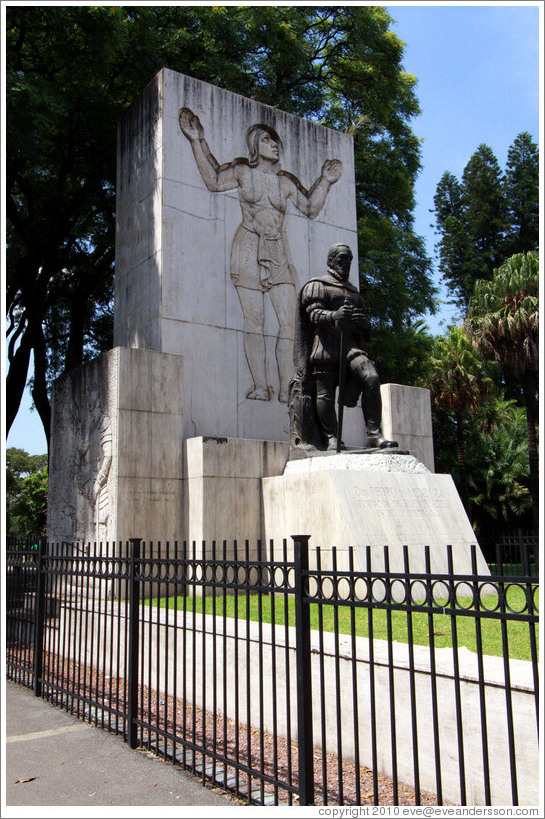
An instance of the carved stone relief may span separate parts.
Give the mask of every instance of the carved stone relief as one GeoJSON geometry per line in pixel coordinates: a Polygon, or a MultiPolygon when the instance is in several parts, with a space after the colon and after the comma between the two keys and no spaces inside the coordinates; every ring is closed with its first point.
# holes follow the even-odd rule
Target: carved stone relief
{"type": "Polygon", "coordinates": [[[55,426],[51,460],[48,511],[48,537],[56,541],[91,541],[104,542],[113,538],[115,510],[113,501],[115,472],[112,468],[114,449],[114,431],[111,416],[115,408],[110,405],[109,397],[115,392],[112,377],[114,350],[104,357],[101,367],[98,360],[57,380],[54,385],[53,400],[55,426]]]}
{"type": "Polygon", "coordinates": [[[81,494],[87,501],[94,531],[97,542],[107,539],[111,503],[107,483],[112,461],[112,432],[110,418],[102,411],[98,389],[92,388],[89,397],[88,418],[87,427],[81,440],[77,456],[78,463],[77,476],[77,485],[81,494]]]}
{"type": "Polygon", "coordinates": [[[198,169],[208,190],[216,193],[237,190],[243,217],[233,237],[230,258],[230,277],[236,289],[244,319],[243,338],[244,351],[252,381],[245,398],[269,402],[274,392],[266,372],[264,325],[265,294],[269,296],[278,321],[275,354],[279,377],[278,400],[287,404],[289,383],[293,370],[293,347],[295,324],[297,273],[291,260],[285,228],[285,216],[290,200],[298,211],[309,219],[316,218],[325,204],[330,188],[342,176],[343,168],[340,159],[326,159],[314,184],[307,190],[296,176],[281,169],[282,140],[274,129],[262,123],[253,124],[246,133],[248,158],[239,157],[221,166],[211,152],[200,119],[188,108],[181,108],[179,114],[180,128],[190,143],[198,169]]]}

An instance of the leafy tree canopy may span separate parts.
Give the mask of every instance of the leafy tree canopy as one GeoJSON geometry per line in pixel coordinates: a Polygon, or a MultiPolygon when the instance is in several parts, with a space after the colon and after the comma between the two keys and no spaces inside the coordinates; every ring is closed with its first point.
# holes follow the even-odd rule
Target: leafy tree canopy
{"type": "Polygon", "coordinates": [[[7,430],[17,413],[28,374],[30,355],[34,356],[33,398],[49,439],[50,411],[47,386],[52,378],[112,345],[112,282],[114,269],[116,124],[119,115],[163,66],[342,130],[351,130],[355,140],[357,199],[362,270],[368,280],[368,304],[378,326],[399,327],[433,305],[434,293],[424,246],[412,231],[413,184],[420,167],[420,144],[411,129],[411,119],[419,113],[414,78],[402,69],[403,44],[389,28],[391,20],[383,7],[239,6],[9,6],[6,10],[7,146],[7,291],[9,368],[6,393],[7,430]]]}
{"type": "Polygon", "coordinates": [[[497,391],[491,366],[487,364],[473,347],[471,340],[461,327],[451,327],[447,336],[436,338],[421,381],[422,385],[429,387],[435,407],[439,411],[444,414],[454,428],[456,440],[458,483],[461,499],[469,516],[471,512],[466,451],[467,430],[474,422],[475,414],[482,406],[485,401],[497,391]]]}
{"type": "Polygon", "coordinates": [[[7,528],[8,534],[23,536],[33,536],[45,534],[47,511],[47,455],[29,455],[25,450],[18,448],[7,448],[6,453],[6,498],[7,528]]]}
{"type": "Polygon", "coordinates": [[[497,361],[507,373],[523,374],[528,370],[537,373],[539,366],[539,261],[537,252],[515,254],[494,271],[492,281],[480,280],[476,282],[465,325],[469,333],[473,336],[475,345],[486,356],[497,361]]]}
{"type": "Polygon", "coordinates": [[[538,150],[529,133],[523,132],[515,140],[509,150],[505,174],[501,169],[491,149],[485,144],[480,145],[467,164],[459,181],[450,171],[444,173],[437,187],[434,200],[437,231],[440,237],[437,247],[439,254],[439,269],[456,305],[465,311],[473,292],[475,282],[480,279],[491,279],[494,270],[510,255],[537,249],[539,234],[539,181],[538,150]]]}

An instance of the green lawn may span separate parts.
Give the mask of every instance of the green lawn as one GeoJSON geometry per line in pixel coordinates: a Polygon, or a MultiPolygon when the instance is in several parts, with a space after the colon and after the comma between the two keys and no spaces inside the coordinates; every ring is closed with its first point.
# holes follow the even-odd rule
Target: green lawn
{"type": "MultiPolygon", "coordinates": [[[[393,640],[400,642],[408,642],[408,630],[412,626],[414,644],[429,645],[431,630],[436,648],[451,647],[453,643],[453,631],[456,630],[458,644],[476,652],[478,621],[481,623],[482,643],[484,654],[503,656],[501,620],[493,618],[477,618],[471,614],[454,616],[438,613],[431,616],[434,625],[430,625],[430,617],[427,613],[413,612],[408,623],[407,611],[393,610],[390,619],[387,611],[374,607],[372,611],[372,627],[374,639],[388,639],[389,620],[393,640]]],[[[261,612],[262,622],[271,623],[271,599],[269,595],[246,594],[218,596],[214,597],[185,597],[185,607],[188,612],[201,613],[204,599],[207,614],[223,615],[225,606],[226,616],[259,621],[261,612]]],[[[334,631],[337,617],[339,633],[350,634],[353,617],[356,636],[369,637],[369,612],[367,608],[357,608],[353,612],[349,606],[339,606],[310,604],[311,628],[318,629],[322,617],[322,628],[326,631],[334,631]]],[[[528,622],[512,621],[507,622],[506,630],[510,658],[531,660],[530,638],[530,627],[528,622]]],[[[512,586],[507,591],[507,604],[518,613],[525,608],[525,597],[522,589],[512,586]]],[[[285,622],[284,598],[276,597],[274,601],[275,624],[282,626],[285,622]]],[[[288,625],[295,626],[295,600],[290,596],[287,608],[288,625]]],[[[168,607],[184,610],[184,597],[168,598],[168,607]]],[[[494,609],[497,604],[497,595],[491,595],[486,598],[487,609],[494,609]]],[[[164,607],[167,603],[165,597],[148,602],[155,606],[164,607]]],[[[536,645],[539,639],[536,623],[536,645]]],[[[537,596],[534,604],[538,606],[537,596]]]]}

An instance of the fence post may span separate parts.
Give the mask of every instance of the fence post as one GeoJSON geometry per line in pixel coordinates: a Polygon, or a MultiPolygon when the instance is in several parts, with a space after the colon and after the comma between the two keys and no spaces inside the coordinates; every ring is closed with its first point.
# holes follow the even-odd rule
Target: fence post
{"type": "Polygon", "coordinates": [[[304,574],[308,569],[308,544],[310,536],[306,535],[294,536],[294,576],[296,627],[296,657],[297,703],[299,790],[299,805],[314,805],[313,731],[312,718],[312,688],[310,626],[310,613],[309,604],[304,599],[306,586],[304,574]]]}
{"type": "Polygon", "coordinates": [[[128,650],[128,692],[127,715],[127,741],[131,748],[137,748],[137,741],[138,727],[136,721],[138,710],[138,691],[139,681],[138,677],[139,655],[139,615],[140,583],[136,578],[136,563],[140,558],[141,538],[130,538],[128,595],[129,599],[128,650]]]}
{"type": "Polygon", "coordinates": [[[42,693],[43,661],[44,625],[45,621],[45,594],[46,584],[44,574],[44,566],[43,557],[46,552],[46,538],[40,538],[38,542],[37,569],[34,630],[34,643],[33,647],[34,661],[34,692],[36,697],[41,697],[42,693]]]}

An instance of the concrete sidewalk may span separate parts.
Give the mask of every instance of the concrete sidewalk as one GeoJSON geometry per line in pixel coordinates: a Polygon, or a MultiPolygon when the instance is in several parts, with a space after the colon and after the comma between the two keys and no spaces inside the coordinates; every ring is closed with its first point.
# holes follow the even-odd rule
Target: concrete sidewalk
{"type": "Polygon", "coordinates": [[[241,805],[219,791],[201,785],[199,780],[188,773],[145,752],[130,749],[122,738],[92,726],[34,696],[29,689],[7,681],[4,717],[6,728],[6,791],[4,798],[6,806],[155,806],[236,807],[241,805]],[[32,777],[31,781],[21,781],[32,777]]]}

